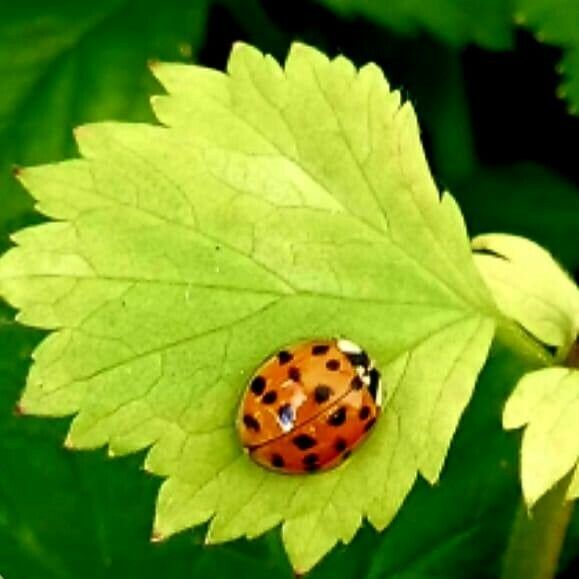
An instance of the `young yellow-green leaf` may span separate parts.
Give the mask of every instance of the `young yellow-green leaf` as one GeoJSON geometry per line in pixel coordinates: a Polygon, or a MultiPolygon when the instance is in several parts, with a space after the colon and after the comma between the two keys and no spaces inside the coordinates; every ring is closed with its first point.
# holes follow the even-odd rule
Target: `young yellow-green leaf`
{"type": "Polygon", "coordinates": [[[423,29],[451,45],[461,46],[473,41],[489,49],[504,50],[511,46],[512,39],[510,5],[503,0],[486,0],[482,2],[476,0],[414,0],[318,0],[337,12],[346,15],[361,15],[403,34],[416,34],[423,29]]]}
{"type": "Polygon", "coordinates": [[[505,315],[515,320],[541,341],[558,348],[560,359],[564,359],[575,341],[579,330],[579,289],[548,252],[533,242],[525,238],[506,234],[489,234],[478,236],[472,240],[475,262],[495,298],[496,302],[505,315]]]}
{"type": "Polygon", "coordinates": [[[577,465],[579,458],[579,371],[567,368],[548,368],[526,374],[518,383],[505,408],[503,419],[505,428],[518,428],[527,425],[522,441],[521,470],[522,487],[525,499],[529,507],[574,468],[574,473],[567,491],[568,498],[577,498],[579,471],[577,465]]]}
{"type": "Polygon", "coordinates": [[[207,541],[216,542],[258,535],[279,523],[292,564],[301,572],[310,568],[338,541],[349,542],[365,516],[378,528],[386,526],[400,507],[419,472],[430,481],[437,481],[454,432],[491,343],[496,310],[473,262],[461,214],[451,195],[439,196],[425,160],[412,107],[391,91],[379,68],[369,64],[358,71],[343,56],[332,61],[309,47],[295,44],[283,69],[272,59],[243,44],[233,49],[226,74],[194,66],[159,64],[153,70],[170,94],[155,99],[153,108],[163,125],[94,124],[76,131],[82,159],[24,170],[21,177],[42,212],[55,220],[14,235],[15,247],[0,260],[0,293],[19,310],[22,323],[53,330],[37,350],[21,404],[24,413],[63,415],[75,413],[66,444],[77,449],[108,445],[112,456],[150,447],[145,467],[167,479],[160,490],[154,533],[157,539],[211,519],[207,541]],[[254,367],[285,344],[308,338],[343,335],[365,346],[384,374],[385,408],[369,440],[340,468],[311,476],[285,476],[259,468],[242,452],[234,427],[237,404],[254,367]]]}
{"type": "Polygon", "coordinates": [[[570,112],[574,114],[579,114],[579,2],[575,0],[516,0],[514,7],[516,21],[522,25],[530,28],[535,31],[539,40],[560,47],[564,50],[563,58],[558,68],[564,79],[559,91],[559,95],[568,100],[570,112]]]}

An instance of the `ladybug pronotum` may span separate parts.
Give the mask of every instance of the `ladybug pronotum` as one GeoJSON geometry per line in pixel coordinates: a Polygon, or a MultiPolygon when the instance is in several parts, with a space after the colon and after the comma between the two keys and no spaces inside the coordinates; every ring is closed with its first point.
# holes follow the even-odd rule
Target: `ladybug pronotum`
{"type": "Polygon", "coordinates": [[[352,342],[342,339],[307,341],[282,350],[265,362],[252,377],[241,402],[237,422],[238,432],[244,448],[251,458],[263,467],[287,474],[302,474],[328,470],[342,463],[369,434],[379,416],[382,396],[380,375],[365,351],[352,342]]]}

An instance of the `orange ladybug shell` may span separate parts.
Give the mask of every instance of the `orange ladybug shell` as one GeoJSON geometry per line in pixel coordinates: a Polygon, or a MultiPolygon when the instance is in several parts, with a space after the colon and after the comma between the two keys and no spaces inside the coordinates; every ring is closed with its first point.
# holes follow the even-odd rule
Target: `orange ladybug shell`
{"type": "Polygon", "coordinates": [[[290,474],[300,474],[326,470],[338,465],[367,437],[380,413],[381,389],[379,373],[368,356],[359,346],[347,340],[312,340],[280,351],[261,366],[252,377],[240,405],[237,426],[242,444],[253,460],[266,468],[290,474]]]}

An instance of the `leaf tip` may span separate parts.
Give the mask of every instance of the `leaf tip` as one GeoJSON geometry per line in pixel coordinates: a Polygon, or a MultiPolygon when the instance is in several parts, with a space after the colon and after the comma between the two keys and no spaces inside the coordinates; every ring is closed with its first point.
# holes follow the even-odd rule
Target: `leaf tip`
{"type": "Polygon", "coordinates": [[[159,530],[155,529],[153,529],[150,539],[151,544],[152,543],[160,543],[166,540],[167,536],[162,534],[159,530]]]}
{"type": "Polygon", "coordinates": [[[72,437],[69,435],[67,435],[64,441],[63,445],[65,449],[70,450],[74,450],[75,448],[74,443],[73,445],[72,437]]]}
{"type": "Polygon", "coordinates": [[[525,491],[523,492],[524,498],[524,505],[528,518],[531,519],[533,518],[533,508],[537,502],[540,497],[525,491]]]}
{"type": "Polygon", "coordinates": [[[11,167],[11,172],[13,177],[16,179],[20,180],[22,176],[24,170],[21,166],[14,164],[11,167]]]}
{"type": "Polygon", "coordinates": [[[566,88],[562,85],[560,85],[556,90],[556,94],[557,98],[561,99],[565,99],[568,96],[566,88]]]}
{"type": "Polygon", "coordinates": [[[160,61],[155,58],[151,58],[147,60],[147,66],[150,71],[154,73],[159,67],[160,65],[160,61]]]}
{"type": "Polygon", "coordinates": [[[556,481],[549,482],[545,483],[545,481],[538,481],[529,476],[525,476],[525,469],[523,465],[521,476],[521,485],[524,504],[528,516],[531,520],[534,515],[533,509],[542,497],[552,489],[556,481]]]}
{"type": "Polygon", "coordinates": [[[330,61],[326,55],[315,48],[299,41],[294,41],[291,45],[286,61],[286,63],[292,60],[314,61],[325,63],[329,63],[330,61]]]}
{"type": "Polygon", "coordinates": [[[26,412],[21,402],[18,402],[13,408],[13,415],[17,417],[21,417],[26,415],[26,412]]]}
{"type": "Polygon", "coordinates": [[[77,142],[78,143],[82,137],[84,132],[84,127],[81,125],[77,126],[75,126],[72,130],[72,131],[74,138],[77,142]]]}
{"type": "Polygon", "coordinates": [[[246,62],[258,59],[262,59],[264,56],[258,49],[242,41],[236,41],[233,45],[230,54],[227,67],[229,74],[233,72],[237,63],[246,62]]]}
{"type": "Polygon", "coordinates": [[[231,54],[240,53],[246,53],[250,52],[254,53],[261,54],[256,48],[249,44],[245,42],[241,41],[235,41],[232,47],[231,54]]]}
{"type": "Polygon", "coordinates": [[[149,457],[148,456],[140,466],[140,470],[148,474],[155,474],[155,470],[151,463],[149,459],[149,457]]]}

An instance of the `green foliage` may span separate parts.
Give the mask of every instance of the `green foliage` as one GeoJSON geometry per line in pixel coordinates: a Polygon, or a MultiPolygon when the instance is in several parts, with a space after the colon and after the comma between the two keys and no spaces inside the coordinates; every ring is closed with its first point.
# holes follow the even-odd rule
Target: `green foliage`
{"type": "MultiPolygon", "coordinates": [[[[540,40],[563,49],[564,95],[577,105],[577,3],[557,1],[473,2],[384,2],[336,0],[316,0],[348,18],[343,21],[309,4],[231,0],[107,1],[92,5],[63,0],[45,1],[0,2],[0,62],[3,71],[0,99],[0,249],[6,247],[9,232],[39,220],[22,188],[9,176],[10,167],[52,162],[77,154],[70,130],[81,123],[108,119],[154,122],[147,96],[161,91],[146,70],[146,60],[197,60],[221,67],[232,41],[242,38],[280,57],[292,38],[303,38],[325,50],[349,53],[358,63],[376,59],[417,108],[436,180],[451,187],[472,232],[505,231],[526,236],[544,245],[570,271],[579,271],[577,236],[578,189],[548,167],[515,162],[528,157],[574,175],[555,131],[535,139],[539,129],[519,131],[516,94],[504,93],[498,116],[493,92],[501,77],[486,86],[475,80],[482,69],[472,55],[496,62],[497,57],[479,50],[459,50],[472,42],[492,50],[510,47],[513,17],[540,40]],[[502,167],[480,165],[500,159],[502,167]]],[[[386,489],[387,512],[395,513],[401,499],[405,505],[382,534],[365,523],[348,546],[337,546],[307,577],[485,578],[498,576],[506,544],[522,546],[528,570],[536,571],[546,541],[553,546],[553,523],[562,518],[553,510],[552,491],[540,497],[558,478],[571,499],[579,494],[579,480],[572,409],[564,400],[576,390],[575,376],[561,367],[530,374],[521,381],[507,407],[505,426],[523,430],[522,482],[529,505],[541,497],[526,518],[536,529],[533,539],[510,525],[518,498],[518,435],[501,429],[500,416],[513,384],[537,365],[536,348],[527,360],[518,343],[500,344],[513,327],[502,326],[453,441],[440,478],[432,488],[419,477],[408,497],[401,477],[437,463],[416,455],[388,472],[399,475],[386,489]],[[549,393],[539,412],[528,412],[534,400],[528,380],[538,392],[549,393]],[[545,452],[547,468],[536,468],[539,452],[545,452]],[[565,452],[552,453],[553,438],[565,452]]],[[[208,524],[159,544],[149,542],[159,480],[136,470],[145,453],[106,461],[103,452],[77,453],[59,447],[71,420],[22,417],[13,412],[29,368],[29,357],[42,335],[12,321],[13,311],[0,305],[0,575],[11,578],[184,577],[291,577],[277,528],[251,540],[240,539],[217,546],[203,544],[208,524]]],[[[102,295],[91,294],[97,286],[95,275],[47,297],[60,281],[33,279],[20,319],[63,331],[90,310],[96,313],[81,326],[88,342],[95,325],[110,320],[118,349],[123,350],[122,324],[128,318],[142,321],[144,338],[157,331],[163,341],[172,331],[159,325],[171,308],[171,300],[149,300],[146,290],[128,290],[129,302],[101,283],[102,295]]],[[[182,401],[159,397],[157,384],[136,404],[124,401],[148,388],[137,381],[151,369],[144,367],[121,383],[128,391],[117,408],[97,406],[102,381],[90,375],[82,402],[68,386],[62,392],[72,412],[83,405],[66,444],[82,448],[105,444],[109,433],[109,455],[124,454],[147,443],[141,432],[121,429],[140,416],[160,432],[166,417],[182,401]]],[[[148,276],[161,263],[171,281],[183,273],[167,264],[174,255],[158,257],[166,238],[149,237],[161,209],[184,220],[184,201],[150,208],[152,221],[140,221],[138,242],[127,247],[123,242],[133,236],[124,202],[140,204],[127,184],[132,174],[117,175],[116,161],[103,173],[102,164],[119,154],[118,147],[103,157],[102,149],[86,142],[95,135],[92,127],[80,132],[85,154],[99,157],[98,187],[113,180],[118,188],[105,190],[107,211],[121,222],[110,240],[84,236],[73,250],[85,254],[113,248],[119,255],[111,265],[130,276],[133,265],[148,266],[148,276]]],[[[484,257],[493,272],[520,276],[527,284],[496,295],[502,310],[557,347],[557,357],[562,364],[572,332],[571,317],[560,300],[559,275],[543,263],[540,275],[504,258],[498,264],[484,257]],[[521,289],[534,290],[541,287],[538,311],[521,302],[521,289]],[[555,310],[562,324],[548,316],[555,310]]],[[[107,212],[89,199],[93,181],[83,190],[82,162],[23,171],[24,183],[40,195],[40,210],[87,233],[101,231],[99,222],[86,215],[107,212]],[[79,187],[58,181],[61,172],[79,187]]],[[[367,315],[373,352],[394,350],[395,318],[387,317],[384,334],[374,305],[367,315]]],[[[390,389],[388,401],[406,412],[438,377],[416,390],[390,389]]],[[[85,376],[80,362],[60,361],[46,373],[64,384],[85,376]]],[[[218,162],[224,144],[209,140],[193,146],[212,155],[202,160],[220,179],[226,171],[218,162]]],[[[578,553],[578,515],[570,526],[561,569],[578,553]]],[[[260,191],[274,192],[273,206],[283,197],[296,198],[298,187],[277,190],[264,180],[260,191]]],[[[431,358],[414,375],[427,371],[440,352],[429,339],[421,355],[431,358]]],[[[534,84],[512,92],[543,106],[534,84]]],[[[22,270],[54,264],[60,248],[41,264],[38,257],[22,270]]],[[[177,195],[171,182],[154,197],[175,200],[177,195]]],[[[353,304],[350,295],[335,300],[338,322],[348,316],[336,304],[353,304]]],[[[190,275],[190,246],[176,264],[190,275]]],[[[277,168],[256,166],[250,176],[278,174],[277,168]]],[[[178,331],[195,316],[185,308],[185,320],[169,318],[178,331]]],[[[210,539],[223,540],[223,525],[210,527],[210,539]]],[[[555,120],[554,112],[535,107],[537,118],[555,120]]],[[[248,177],[227,173],[227,184],[246,182],[248,177]]],[[[214,310],[221,297],[202,306],[202,317],[214,310]]],[[[524,36],[515,53],[520,57],[532,41],[524,36]]],[[[359,507],[357,494],[370,483],[362,479],[351,494],[359,507]]],[[[404,436],[418,448],[422,438],[407,430],[404,436]]],[[[536,46],[528,53],[540,56],[553,52],[536,46]]],[[[138,165],[139,183],[152,175],[138,165]]],[[[130,325],[129,343],[142,339],[130,325]]],[[[329,279],[328,267],[311,283],[329,279]]],[[[389,377],[396,373],[396,360],[386,366],[389,377]]],[[[96,347],[98,364],[109,354],[96,347]]],[[[329,168],[342,153],[329,153],[329,168]]],[[[72,255],[65,267],[81,267],[72,255]]],[[[156,283],[139,270],[140,282],[156,283]]],[[[411,235],[401,242],[412,253],[411,235]]],[[[236,109],[244,105],[230,89],[236,109]]],[[[229,215],[236,215],[242,206],[238,200],[229,215]]],[[[407,413],[406,424],[422,417],[407,413]]],[[[194,367],[183,388],[194,382],[194,367]]],[[[65,414],[56,404],[46,410],[65,414]]],[[[371,474],[371,483],[387,473],[371,474]]],[[[155,174],[151,188],[164,177],[155,174]]],[[[237,487],[222,485],[228,495],[237,487]]],[[[484,245],[497,239],[483,236],[484,245]]]]}
{"type": "Polygon", "coordinates": [[[128,120],[151,120],[147,96],[153,92],[155,87],[143,64],[150,58],[178,60],[196,50],[202,39],[205,7],[205,1],[169,0],[161,3],[150,0],[104,0],[87,7],[85,3],[72,0],[47,1],[43,0],[23,0],[18,2],[8,1],[0,3],[0,69],[2,73],[2,89],[0,98],[0,227],[7,226],[6,220],[10,219],[12,228],[21,223],[23,215],[30,207],[30,203],[10,176],[10,166],[52,161],[73,155],[72,129],[80,123],[113,118],[128,120]]]}
{"type": "Polygon", "coordinates": [[[571,113],[577,114],[579,110],[579,3],[575,0],[515,0],[515,14],[517,22],[534,30],[541,41],[561,47],[564,51],[564,56],[559,68],[565,79],[560,89],[560,96],[569,100],[571,113]]]}
{"type": "Polygon", "coordinates": [[[427,2],[419,0],[318,0],[345,16],[359,14],[404,34],[415,34],[420,30],[425,30],[453,46],[460,46],[473,41],[491,49],[505,49],[510,46],[512,38],[509,3],[504,0],[487,0],[483,2],[476,0],[431,0],[427,2]]]}
{"type": "Polygon", "coordinates": [[[296,569],[309,570],[337,541],[350,542],[365,514],[378,529],[388,525],[419,473],[432,482],[437,480],[453,434],[489,348],[496,313],[474,267],[459,209],[448,194],[440,199],[425,162],[412,109],[400,103],[377,68],[369,64],[358,72],[344,57],[331,61],[306,46],[294,45],[283,72],[273,60],[239,44],[229,61],[228,76],[200,67],[156,65],[155,72],[170,93],[154,101],[156,113],[167,128],[139,125],[104,124],[85,127],[76,132],[83,159],[26,170],[20,175],[43,213],[59,221],[18,232],[14,248],[0,261],[0,290],[20,311],[21,322],[55,331],[39,346],[20,407],[26,413],[61,415],[77,412],[66,442],[69,447],[91,448],[107,443],[114,456],[152,445],[145,467],[168,478],[160,492],[155,527],[158,538],[210,519],[209,542],[256,536],[282,521],[284,544],[296,569]],[[262,359],[285,344],[305,337],[343,335],[365,345],[383,370],[388,394],[386,409],[368,443],[339,469],[315,476],[286,477],[258,468],[242,453],[234,429],[236,406],[249,374],[262,359]]]}
{"type": "Polygon", "coordinates": [[[418,0],[317,0],[343,16],[351,17],[360,15],[393,30],[402,35],[416,35],[420,32],[425,31],[453,47],[461,47],[472,42],[491,50],[505,50],[511,47],[513,42],[513,28],[515,23],[533,30],[539,40],[563,48],[564,55],[558,71],[565,77],[559,91],[559,96],[568,100],[570,112],[577,114],[579,107],[579,3],[575,0],[487,0],[430,0],[426,2],[418,0]]]}

